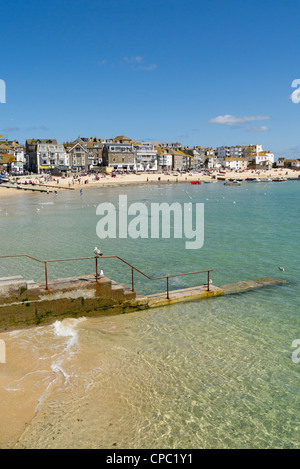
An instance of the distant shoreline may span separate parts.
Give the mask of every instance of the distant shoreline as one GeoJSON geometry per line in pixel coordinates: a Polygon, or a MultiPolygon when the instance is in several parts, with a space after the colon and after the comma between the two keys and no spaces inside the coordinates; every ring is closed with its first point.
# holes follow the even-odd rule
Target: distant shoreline
{"type": "MultiPolygon", "coordinates": [[[[83,176],[80,177],[81,180],[79,185],[78,179],[73,185],[72,177],[64,178],[54,176],[46,183],[44,183],[44,175],[21,176],[20,181],[21,185],[27,182],[32,181],[39,187],[53,191],[61,192],[67,189],[79,190],[83,191],[89,189],[102,187],[125,187],[137,185],[143,185],[179,183],[189,183],[194,180],[199,180],[205,182],[210,181],[212,182],[217,180],[210,176],[195,172],[190,173],[176,175],[170,174],[143,174],[139,175],[133,174],[117,175],[114,179],[110,176],[102,177],[98,180],[95,180],[95,175],[83,176]],[[84,182],[88,180],[88,184],[84,182]]],[[[298,171],[284,168],[275,168],[267,171],[249,170],[244,172],[228,171],[224,174],[220,175],[217,173],[214,174],[219,177],[224,177],[224,180],[233,179],[243,179],[255,177],[264,179],[269,178],[273,179],[279,177],[289,178],[296,177],[300,174],[298,171]]],[[[30,191],[23,191],[16,188],[8,188],[0,186],[0,201],[18,194],[33,193],[30,191]]]]}

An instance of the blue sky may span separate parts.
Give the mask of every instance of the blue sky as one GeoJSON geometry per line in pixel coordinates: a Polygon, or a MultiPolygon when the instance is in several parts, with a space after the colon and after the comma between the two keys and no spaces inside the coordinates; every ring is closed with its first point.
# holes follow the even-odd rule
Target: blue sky
{"type": "Polygon", "coordinates": [[[0,77],[6,84],[6,104],[0,104],[0,134],[24,143],[26,138],[56,138],[61,142],[83,136],[106,138],[125,135],[134,139],[152,141],[179,141],[186,145],[212,146],[259,143],[279,156],[300,157],[300,104],[294,104],[290,98],[293,80],[300,78],[299,41],[300,2],[289,1],[177,0],[62,0],[58,1],[12,0],[1,5],[1,35],[2,39],[0,77]]]}

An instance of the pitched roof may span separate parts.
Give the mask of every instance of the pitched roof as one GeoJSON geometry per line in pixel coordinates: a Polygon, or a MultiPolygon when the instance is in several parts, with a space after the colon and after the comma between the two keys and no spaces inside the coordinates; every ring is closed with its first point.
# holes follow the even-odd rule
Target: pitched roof
{"type": "Polygon", "coordinates": [[[132,141],[132,139],[124,136],[118,136],[113,139],[114,143],[116,141],[127,140],[132,141]]]}
{"type": "Polygon", "coordinates": [[[11,163],[16,162],[16,158],[13,155],[9,154],[0,154],[0,162],[3,164],[7,164],[11,163]]]}

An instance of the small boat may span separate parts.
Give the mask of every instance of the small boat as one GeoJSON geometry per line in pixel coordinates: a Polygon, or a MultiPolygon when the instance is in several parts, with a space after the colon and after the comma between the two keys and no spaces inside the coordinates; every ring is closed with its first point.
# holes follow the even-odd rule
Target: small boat
{"type": "Polygon", "coordinates": [[[223,184],[226,185],[230,186],[237,185],[239,186],[243,183],[236,180],[232,180],[234,181],[227,181],[223,184]]]}
{"type": "Polygon", "coordinates": [[[201,181],[199,180],[195,180],[197,181],[191,181],[190,184],[194,185],[201,184],[201,181]]]}
{"type": "Polygon", "coordinates": [[[10,182],[9,178],[8,178],[1,176],[0,177],[0,184],[3,183],[9,183],[10,182]]]}
{"type": "Polygon", "coordinates": [[[279,177],[272,180],[274,182],[284,182],[287,180],[285,178],[279,177]]]}

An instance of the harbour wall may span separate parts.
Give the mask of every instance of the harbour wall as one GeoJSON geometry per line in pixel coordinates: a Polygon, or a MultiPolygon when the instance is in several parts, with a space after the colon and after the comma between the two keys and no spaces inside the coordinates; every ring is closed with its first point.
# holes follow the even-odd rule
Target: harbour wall
{"type": "Polygon", "coordinates": [[[151,308],[166,306],[180,302],[195,301],[221,296],[225,294],[234,294],[258,288],[282,284],[285,281],[269,278],[235,283],[218,287],[206,284],[198,286],[169,292],[169,299],[165,292],[146,296],[136,293],[124,284],[120,284],[104,276],[97,281],[94,274],[79,277],[75,277],[50,281],[47,290],[44,283],[36,283],[32,280],[27,281],[21,276],[4,278],[0,279],[0,332],[53,323],[54,321],[69,317],[87,317],[106,316],[134,312],[151,308]]]}

